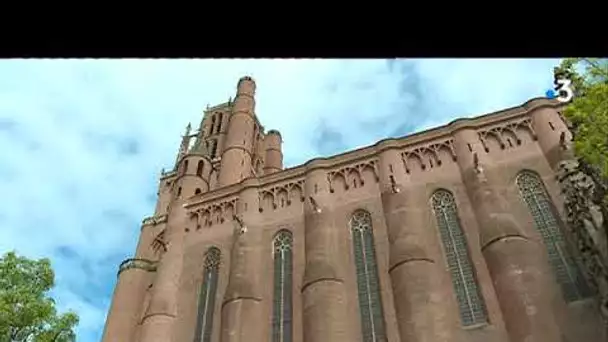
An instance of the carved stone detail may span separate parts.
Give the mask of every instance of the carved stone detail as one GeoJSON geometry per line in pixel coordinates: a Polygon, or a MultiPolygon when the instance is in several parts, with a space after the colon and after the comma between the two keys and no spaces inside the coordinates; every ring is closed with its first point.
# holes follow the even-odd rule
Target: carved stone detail
{"type": "Polygon", "coordinates": [[[518,131],[522,129],[528,131],[533,140],[537,140],[537,136],[529,117],[518,121],[513,121],[500,125],[478,131],[478,137],[484,148],[485,152],[490,152],[488,144],[488,139],[495,139],[498,143],[501,149],[513,148],[522,144],[522,140],[518,134],[518,131]]]}
{"type": "Polygon", "coordinates": [[[233,220],[233,216],[236,212],[236,208],[238,203],[238,198],[227,199],[227,200],[210,203],[190,213],[190,214],[196,218],[197,223],[196,230],[197,230],[204,226],[209,227],[215,224],[223,224],[226,220],[231,221],[233,220]]]}
{"type": "Polygon", "coordinates": [[[354,188],[365,186],[365,183],[363,173],[367,170],[372,171],[375,181],[378,182],[379,178],[377,165],[378,161],[375,159],[366,161],[355,164],[342,167],[336,170],[329,171],[328,176],[329,188],[331,193],[335,192],[334,186],[338,178],[342,179],[344,186],[344,190],[349,190],[351,187],[351,183],[354,188]]]}
{"type": "Polygon", "coordinates": [[[155,272],[157,268],[157,263],[153,261],[147,259],[131,258],[132,259],[127,259],[122,262],[119,267],[118,274],[119,275],[126,270],[135,268],[144,270],[150,272],[155,272]]]}
{"type": "Polygon", "coordinates": [[[142,225],[152,225],[154,226],[158,224],[167,222],[168,215],[164,214],[162,215],[160,215],[149,217],[144,218],[142,222],[142,225]]]}
{"type": "Polygon", "coordinates": [[[293,199],[299,199],[301,203],[305,201],[304,192],[305,179],[301,179],[272,187],[267,189],[263,189],[259,191],[259,211],[262,212],[268,208],[276,209],[286,207],[291,205],[293,199]]]}
{"type": "Polygon", "coordinates": [[[456,154],[454,148],[453,139],[449,139],[442,142],[438,142],[416,147],[410,150],[403,151],[401,155],[405,169],[408,174],[411,172],[410,161],[412,159],[417,160],[420,164],[421,169],[424,170],[440,167],[444,162],[440,157],[440,152],[444,149],[448,152],[452,159],[452,161],[456,161],[456,154]]]}
{"type": "Polygon", "coordinates": [[[568,234],[582,261],[587,277],[597,293],[600,301],[602,317],[608,326],[608,208],[601,202],[602,194],[605,194],[605,186],[602,182],[589,168],[575,160],[568,160],[560,163],[557,177],[565,198],[565,212],[568,225],[568,234]]]}
{"type": "Polygon", "coordinates": [[[163,230],[156,235],[151,243],[152,250],[156,253],[162,252],[163,253],[167,251],[167,244],[168,244],[165,238],[166,232],[164,228],[163,230]]]}

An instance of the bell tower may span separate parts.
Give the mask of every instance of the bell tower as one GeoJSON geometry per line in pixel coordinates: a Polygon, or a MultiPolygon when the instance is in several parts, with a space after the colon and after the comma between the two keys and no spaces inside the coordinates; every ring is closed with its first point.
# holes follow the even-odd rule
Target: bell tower
{"type": "Polygon", "coordinates": [[[253,168],[252,163],[254,149],[255,129],[256,125],[255,112],[255,92],[256,86],[254,81],[250,76],[245,76],[240,79],[237,86],[237,94],[232,105],[232,111],[228,125],[228,130],[221,158],[221,165],[219,177],[219,186],[225,186],[238,183],[242,180],[251,176],[253,168]]]}

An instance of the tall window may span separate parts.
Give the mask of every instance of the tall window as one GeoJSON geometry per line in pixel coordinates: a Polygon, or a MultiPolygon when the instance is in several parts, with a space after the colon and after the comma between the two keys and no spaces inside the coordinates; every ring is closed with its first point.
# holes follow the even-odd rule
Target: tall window
{"type": "Polygon", "coordinates": [[[274,294],[272,320],[272,342],[292,342],[292,235],[290,231],[282,230],[276,236],[273,242],[274,276],[274,294]]]}
{"type": "Polygon", "coordinates": [[[453,286],[458,304],[461,321],[464,326],[469,326],[484,323],[487,321],[486,309],[485,304],[481,296],[479,287],[474,272],[473,266],[469,254],[466,238],[462,230],[454,197],[451,193],[445,190],[438,190],[432,196],[431,201],[441,238],[444,252],[452,279],[453,286]]]}
{"type": "Polygon", "coordinates": [[[197,176],[203,177],[202,176],[204,165],[204,163],[201,159],[198,163],[197,167],[197,171],[196,172],[197,176]]]}
{"type": "Polygon", "coordinates": [[[211,143],[211,156],[213,159],[216,155],[217,151],[217,140],[212,140],[211,143]]]}
{"type": "Polygon", "coordinates": [[[215,301],[218,279],[221,254],[219,249],[215,247],[211,247],[206,253],[204,265],[204,276],[199,296],[198,313],[194,342],[210,342],[213,328],[213,317],[215,305],[215,301]]]}
{"type": "Polygon", "coordinates": [[[561,286],[564,297],[566,301],[573,301],[586,297],[590,295],[590,290],[583,278],[570,253],[568,252],[565,239],[559,226],[559,220],[554,210],[552,204],[541,179],[534,172],[524,171],[517,176],[516,182],[521,196],[528,208],[533,218],[536,229],[538,230],[546,246],[550,263],[557,281],[561,286]]]}
{"type": "Polygon", "coordinates": [[[362,334],[362,342],[382,342],[386,341],[383,313],[376,259],[372,227],[371,215],[367,211],[359,210],[353,214],[350,221],[350,225],[353,241],[353,247],[356,270],[356,274],[362,334]]]}
{"type": "Polygon", "coordinates": [[[216,115],[212,116],[211,120],[211,124],[209,130],[209,135],[215,134],[214,133],[216,121],[216,117],[214,116],[216,115]]]}
{"type": "Polygon", "coordinates": [[[218,121],[216,133],[220,133],[221,128],[223,119],[223,115],[221,112],[218,116],[218,121]]]}
{"type": "Polygon", "coordinates": [[[188,166],[189,168],[188,164],[189,164],[188,160],[185,160],[183,166],[182,171],[182,175],[185,175],[188,171],[188,166]]]}

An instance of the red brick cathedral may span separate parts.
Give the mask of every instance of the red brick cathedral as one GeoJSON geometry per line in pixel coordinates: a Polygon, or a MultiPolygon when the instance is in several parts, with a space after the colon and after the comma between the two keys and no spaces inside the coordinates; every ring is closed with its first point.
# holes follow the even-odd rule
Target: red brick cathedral
{"type": "Polygon", "coordinates": [[[143,220],[135,256],[119,265],[118,278],[102,341],[107,342],[535,342],[606,342],[593,291],[579,269],[579,258],[564,236],[563,204],[554,171],[567,154],[569,133],[559,113],[559,104],[546,99],[532,99],[523,105],[474,118],[456,120],[445,126],[401,138],[382,140],[371,146],[325,158],[318,158],[288,169],[283,169],[280,132],[264,129],[255,113],[255,83],[249,76],[239,79],[235,99],[206,110],[198,131],[185,131],[174,169],[161,175],[155,214],[143,220]]]}

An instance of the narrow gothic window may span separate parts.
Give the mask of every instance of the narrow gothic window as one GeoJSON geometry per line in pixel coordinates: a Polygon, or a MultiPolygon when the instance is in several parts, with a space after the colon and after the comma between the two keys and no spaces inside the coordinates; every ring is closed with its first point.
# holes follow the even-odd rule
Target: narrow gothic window
{"type": "Polygon", "coordinates": [[[212,149],[211,154],[212,158],[216,156],[217,150],[217,140],[214,140],[212,143],[212,149]]]}
{"type": "Polygon", "coordinates": [[[385,333],[383,311],[380,290],[373,235],[371,215],[367,211],[359,210],[352,215],[350,222],[353,244],[354,258],[355,262],[362,335],[362,342],[385,342],[387,337],[385,333]]]}
{"type": "Polygon", "coordinates": [[[215,132],[214,131],[216,120],[215,116],[213,116],[211,121],[211,125],[209,130],[209,134],[211,135],[215,132]]]}
{"type": "Polygon", "coordinates": [[[194,342],[208,342],[212,341],[213,317],[215,305],[215,301],[218,279],[219,268],[221,253],[219,249],[215,247],[210,247],[206,253],[204,265],[204,275],[199,296],[198,313],[194,342]]]}
{"type": "Polygon", "coordinates": [[[202,177],[203,170],[204,166],[204,163],[201,159],[198,163],[197,167],[197,171],[196,174],[201,177],[202,177]]]}
{"type": "Polygon", "coordinates": [[[543,184],[541,179],[534,173],[527,171],[523,171],[518,176],[516,180],[521,196],[528,208],[533,218],[536,229],[538,230],[546,246],[550,263],[557,281],[560,285],[566,301],[574,301],[589,296],[591,293],[578,268],[572,256],[568,251],[565,238],[559,226],[559,219],[553,210],[553,206],[543,184]]]}
{"type": "Polygon", "coordinates": [[[461,321],[464,326],[470,326],[487,322],[486,309],[485,304],[481,296],[479,287],[474,272],[473,266],[469,254],[466,238],[462,230],[454,197],[451,193],[445,190],[438,190],[432,196],[431,201],[438,228],[442,242],[444,252],[451,276],[452,282],[458,305],[461,321]]]}
{"type": "Polygon", "coordinates": [[[220,133],[221,128],[223,119],[223,114],[221,113],[220,112],[219,117],[217,127],[216,133],[220,133]]]}
{"type": "Polygon", "coordinates": [[[186,161],[184,161],[183,169],[182,170],[182,174],[186,174],[188,169],[188,165],[189,163],[187,159],[186,161]]]}
{"type": "Polygon", "coordinates": [[[274,275],[274,294],[272,320],[272,342],[292,342],[292,234],[286,230],[282,230],[276,236],[273,243],[274,275]]]}

